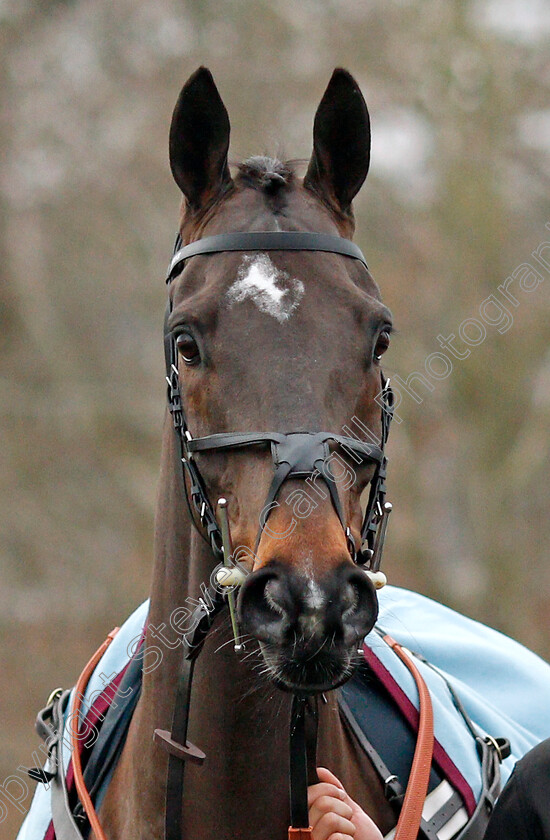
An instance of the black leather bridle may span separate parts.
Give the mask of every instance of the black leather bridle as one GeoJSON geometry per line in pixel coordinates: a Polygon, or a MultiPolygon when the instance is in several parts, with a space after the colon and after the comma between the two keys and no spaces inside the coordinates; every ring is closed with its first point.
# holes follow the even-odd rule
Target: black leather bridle
{"type": "MultiPolygon", "coordinates": [[[[269,445],[274,465],[274,471],[256,541],[257,549],[270,511],[284,482],[291,478],[306,478],[320,474],[328,488],[333,506],[344,530],[352,559],[370,574],[377,573],[380,565],[388,514],[392,507],[385,502],[386,458],[384,452],[393,411],[393,396],[389,383],[381,373],[382,436],[378,444],[331,432],[243,432],[221,433],[194,438],[188,428],[180,391],[176,335],[168,328],[171,305],[170,299],[165,314],[164,337],[168,406],[172,416],[182,467],[183,484],[193,524],[197,527],[193,508],[216,560],[226,558],[231,547],[224,545],[223,533],[208,495],[205,483],[194,457],[195,453],[269,445]],[[363,461],[376,464],[361,530],[361,548],[356,551],[344,514],[335,479],[328,465],[331,444],[343,449],[357,462],[363,461]]],[[[205,757],[201,750],[187,740],[189,713],[194,666],[215,617],[227,602],[225,596],[211,583],[208,590],[209,604],[202,599],[193,614],[193,631],[183,637],[184,652],[179,676],[171,731],[156,729],[154,739],[169,754],[166,794],[165,840],[181,840],[184,770],[186,761],[201,763],[205,757]]],[[[179,235],[167,275],[168,284],[183,272],[186,261],[195,256],[232,251],[311,251],[337,254],[360,261],[368,269],[363,253],[354,243],[341,237],[319,233],[278,231],[274,232],[234,232],[203,238],[183,247],[179,235]]],[[[290,801],[291,823],[294,828],[306,828],[308,824],[307,786],[315,777],[315,756],[317,732],[317,710],[312,698],[295,694],[292,705],[290,739],[290,801]]]]}
{"type": "MultiPolygon", "coordinates": [[[[382,545],[377,537],[384,519],[386,464],[384,449],[392,416],[393,396],[388,380],[381,378],[382,432],[380,445],[331,432],[239,432],[215,434],[193,439],[186,421],[180,390],[176,336],[167,328],[171,308],[170,301],[166,311],[164,337],[168,404],[180,446],[182,467],[189,480],[191,501],[216,558],[223,557],[223,538],[200,471],[194,459],[194,453],[218,450],[240,449],[251,446],[270,445],[275,470],[263,509],[263,515],[256,541],[257,548],[267,519],[284,481],[290,478],[306,478],[319,473],[327,485],[335,511],[345,532],[349,549],[354,561],[376,572],[380,564],[382,545]],[[344,515],[336,484],[328,463],[331,443],[337,445],[351,456],[356,462],[363,461],[377,464],[370,485],[369,498],[361,530],[361,548],[356,552],[344,515]]],[[[227,233],[201,239],[181,248],[179,237],[167,276],[168,284],[183,272],[186,261],[194,256],[231,251],[318,251],[339,254],[358,260],[367,268],[367,264],[361,251],[354,243],[341,237],[318,233],[277,231],[265,232],[227,233]]]]}

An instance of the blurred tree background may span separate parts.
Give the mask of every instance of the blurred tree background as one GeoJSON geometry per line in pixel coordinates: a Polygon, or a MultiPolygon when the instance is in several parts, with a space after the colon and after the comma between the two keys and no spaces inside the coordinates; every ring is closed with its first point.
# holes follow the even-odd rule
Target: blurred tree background
{"type": "MultiPolygon", "coordinates": [[[[309,157],[313,114],[335,65],[348,67],[361,85],[372,115],[373,149],[370,177],[356,204],[357,237],[399,327],[384,365],[391,377],[425,371],[425,358],[441,349],[436,336],[453,334],[518,267],[530,261],[544,280],[533,292],[521,291],[516,274],[512,325],[505,333],[487,325],[487,336],[443,381],[432,378],[433,392],[419,384],[420,403],[405,394],[390,440],[390,497],[395,507],[384,564],[392,582],[414,588],[509,633],[545,656],[550,656],[550,591],[548,499],[550,384],[548,273],[530,254],[549,237],[550,117],[550,8],[540,0],[236,0],[0,0],[1,78],[0,249],[2,469],[0,572],[1,718],[0,782],[20,765],[32,765],[34,715],[54,686],[71,685],[91,652],[148,592],[164,390],[161,327],[165,299],[164,276],[178,217],[179,196],[168,169],[167,132],[172,109],[183,80],[201,63],[211,68],[232,118],[232,159],[259,153],[309,157]]],[[[1,836],[12,836],[22,818],[12,806],[1,836]]]]}

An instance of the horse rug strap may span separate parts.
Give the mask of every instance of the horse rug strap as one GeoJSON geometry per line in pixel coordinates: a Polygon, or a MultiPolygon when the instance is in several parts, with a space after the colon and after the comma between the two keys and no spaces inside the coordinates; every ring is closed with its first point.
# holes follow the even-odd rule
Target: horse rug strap
{"type": "MultiPolygon", "coordinates": [[[[47,707],[39,713],[36,723],[37,733],[47,742],[49,754],[49,765],[47,771],[36,768],[29,770],[29,775],[44,783],[51,782],[51,798],[52,816],[56,840],[82,840],[82,833],[75,820],[70,802],[63,756],[63,748],[65,721],[65,714],[72,693],[69,689],[63,692],[58,690],[47,707]]],[[[75,786],[89,822],[94,832],[96,840],[106,840],[89,793],[84,782],[80,757],[79,728],[80,713],[83,699],[90,677],[118,632],[119,628],[115,627],[88,662],[82,672],[75,688],[69,720],[69,732],[71,743],[71,756],[75,786]]]]}
{"type": "Polygon", "coordinates": [[[59,689],[53,695],[49,704],[39,713],[36,723],[37,732],[41,736],[48,746],[49,759],[47,769],[33,768],[28,771],[30,776],[46,784],[51,784],[51,799],[52,817],[56,834],[57,840],[82,840],[82,835],[75,821],[70,805],[63,756],[64,717],[71,693],[70,689],[63,691],[59,689]]]}

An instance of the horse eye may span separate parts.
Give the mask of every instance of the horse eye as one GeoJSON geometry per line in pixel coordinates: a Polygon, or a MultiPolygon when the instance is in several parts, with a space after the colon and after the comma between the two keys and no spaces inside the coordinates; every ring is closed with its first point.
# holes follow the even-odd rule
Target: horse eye
{"type": "Polygon", "coordinates": [[[373,353],[374,361],[378,362],[389,347],[390,339],[390,334],[388,330],[383,330],[379,335],[376,342],[373,353]]]}
{"type": "Polygon", "coordinates": [[[190,334],[185,332],[179,334],[176,338],[176,345],[179,353],[184,362],[188,365],[197,365],[200,361],[200,352],[197,343],[190,334]]]}

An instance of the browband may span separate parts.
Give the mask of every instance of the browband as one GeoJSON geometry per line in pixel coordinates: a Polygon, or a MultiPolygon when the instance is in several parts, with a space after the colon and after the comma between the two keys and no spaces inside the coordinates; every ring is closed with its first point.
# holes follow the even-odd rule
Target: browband
{"type": "Polygon", "coordinates": [[[166,282],[169,283],[182,272],[185,261],[193,256],[231,251],[268,251],[272,250],[291,251],[318,251],[339,254],[358,260],[368,269],[364,256],[357,245],[344,237],[328,234],[297,231],[260,231],[256,232],[233,232],[216,235],[197,240],[175,251],[169,267],[166,282]]]}

